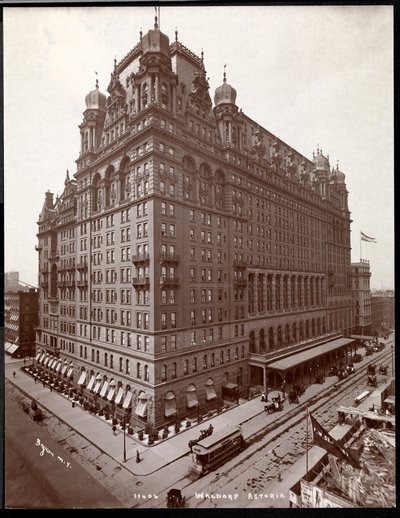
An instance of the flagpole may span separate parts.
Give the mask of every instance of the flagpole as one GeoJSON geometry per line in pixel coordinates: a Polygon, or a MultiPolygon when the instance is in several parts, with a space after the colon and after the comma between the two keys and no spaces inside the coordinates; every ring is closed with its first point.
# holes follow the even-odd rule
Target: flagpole
{"type": "Polygon", "coordinates": [[[308,473],[309,469],[308,454],[308,417],[309,413],[308,412],[308,407],[306,410],[306,481],[308,481],[308,473]]]}
{"type": "Polygon", "coordinates": [[[361,231],[360,234],[360,263],[362,260],[362,244],[361,231]]]}

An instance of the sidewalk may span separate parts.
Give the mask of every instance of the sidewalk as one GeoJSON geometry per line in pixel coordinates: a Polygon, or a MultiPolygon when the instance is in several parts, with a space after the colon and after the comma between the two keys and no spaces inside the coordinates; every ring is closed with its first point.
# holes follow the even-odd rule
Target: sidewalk
{"type": "MultiPolygon", "coordinates": [[[[207,428],[211,422],[216,432],[229,425],[241,425],[244,439],[261,430],[276,419],[276,413],[268,414],[264,412],[264,404],[260,397],[247,401],[227,411],[191,427],[154,446],[148,447],[137,441],[131,436],[126,433],[126,442],[127,462],[123,462],[123,433],[120,429],[113,437],[111,426],[101,418],[84,410],[78,405],[73,408],[70,400],[56,392],[43,387],[40,382],[35,384],[33,378],[9,364],[5,366],[5,377],[29,396],[38,401],[39,405],[57,417],[103,452],[121,464],[133,474],[141,476],[149,475],[189,453],[188,441],[198,437],[201,429],[207,428]],[[136,464],[136,449],[140,454],[141,462],[136,464]],[[18,373],[13,379],[13,369],[18,373]]],[[[314,384],[308,387],[305,395],[300,397],[300,404],[313,397],[323,390],[337,382],[337,377],[328,377],[323,385],[314,384]]],[[[279,418],[295,407],[286,401],[283,409],[279,414],[279,418]]],[[[358,372],[370,357],[364,357],[362,361],[355,366],[358,372]]],[[[276,390],[272,390],[268,396],[269,401],[280,392],[276,390]]],[[[386,343],[392,342],[391,337],[386,343]]]]}

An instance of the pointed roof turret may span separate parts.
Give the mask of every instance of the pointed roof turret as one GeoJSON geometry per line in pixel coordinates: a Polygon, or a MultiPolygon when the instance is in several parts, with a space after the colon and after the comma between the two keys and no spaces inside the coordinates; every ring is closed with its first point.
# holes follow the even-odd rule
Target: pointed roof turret
{"type": "Polygon", "coordinates": [[[235,105],[237,92],[231,85],[226,82],[226,73],[225,69],[227,65],[224,65],[223,84],[215,90],[214,100],[215,106],[222,104],[231,104],[235,105]]]}

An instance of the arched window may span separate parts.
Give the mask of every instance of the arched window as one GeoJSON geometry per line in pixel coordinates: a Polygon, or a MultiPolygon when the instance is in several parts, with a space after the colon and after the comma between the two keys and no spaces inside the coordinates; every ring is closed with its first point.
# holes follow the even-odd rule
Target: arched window
{"type": "Polygon", "coordinates": [[[149,366],[147,365],[145,365],[144,370],[144,381],[149,381],[149,366]]]}
{"type": "Polygon", "coordinates": [[[194,384],[190,384],[187,388],[186,394],[187,402],[187,408],[193,408],[198,406],[199,404],[196,390],[196,386],[194,384]]]}
{"type": "Polygon", "coordinates": [[[141,371],[141,364],[139,361],[136,366],[136,377],[139,379],[141,379],[142,374],[141,371]]]}
{"type": "Polygon", "coordinates": [[[161,104],[162,108],[167,109],[168,105],[168,88],[166,84],[164,83],[162,83],[161,90],[161,104]]]}
{"type": "Polygon", "coordinates": [[[167,379],[167,365],[163,365],[162,367],[161,374],[161,381],[166,381],[167,379]]]}

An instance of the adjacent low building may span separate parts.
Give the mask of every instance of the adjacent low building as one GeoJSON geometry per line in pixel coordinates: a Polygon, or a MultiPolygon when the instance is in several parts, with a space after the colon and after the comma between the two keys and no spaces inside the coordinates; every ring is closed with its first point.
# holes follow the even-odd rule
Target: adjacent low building
{"type": "Polygon", "coordinates": [[[6,291],[4,301],[5,318],[4,331],[4,338],[5,352],[13,357],[33,357],[35,354],[35,348],[36,328],[38,324],[39,306],[39,294],[37,289],[32,288],[27,291],[6,291]]]}

